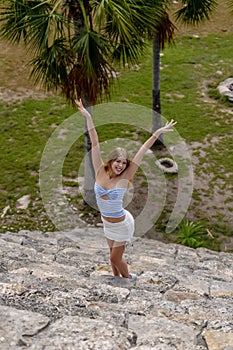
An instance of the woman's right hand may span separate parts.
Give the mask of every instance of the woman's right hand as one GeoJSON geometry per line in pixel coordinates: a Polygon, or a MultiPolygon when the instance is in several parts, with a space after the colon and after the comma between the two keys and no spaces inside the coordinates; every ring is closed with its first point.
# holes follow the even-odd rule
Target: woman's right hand
{"type": "Polygon", "coordinates": [[[78,100],[74,100],[75,104],[78,106],[78,110],[84,115],[82,116],[86,116],[85,117],[90,115],[88,111],[84,108],[81,98],[78,100]]]}

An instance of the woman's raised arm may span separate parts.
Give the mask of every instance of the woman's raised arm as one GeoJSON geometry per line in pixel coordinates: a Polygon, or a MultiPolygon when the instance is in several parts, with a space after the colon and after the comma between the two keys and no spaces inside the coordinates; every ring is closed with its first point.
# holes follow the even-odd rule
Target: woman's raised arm
{"type": "Polygon", "coordinates": [[[127,172],[128,172],[130,177],[133,177],[137,170],[145,154],[152,146],[158,137],[162,134],[173,131],[172,127],[178,123],[173,120],[173,119],[169,122],[167,122],[165,126],[155,131],[149,139],[141,146],[139,150],[134,157],[129,168],[127,172]]]}
{"type": "Polygon", "coordinates": [[[86,120],[88,132],[91,140],[92,146],[92,159],[95,172],[97,175],[97,173],[102,165],[103,165],[103,161],[101,155],[99,144],[98,134],[97,134],[92,118],[91,114],[85,109],[81,100],[82,99],[78,100],[75,100],[75,104],[78,106],[78,110],[82,113],[86,120]]]}

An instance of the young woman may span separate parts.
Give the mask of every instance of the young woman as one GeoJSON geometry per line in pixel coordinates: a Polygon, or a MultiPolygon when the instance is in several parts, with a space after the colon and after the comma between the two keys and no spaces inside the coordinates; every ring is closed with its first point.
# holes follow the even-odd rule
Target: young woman
{"type": "Polygon", "coordinates": [[[81,100],[75,100],[79,110],[86,119],[88,130],[92,144],[92,159],[95,172],[96,180],[94,188],[98,207],[100,211],[104,228],[104,232],[110,251],[110,260],[114,276],[121,276],[132,280],[136,280],[137,276],[129,273],[127,264],[123,258],[126,243],[131,241],[134,231],[134,218],[128,211],[123,208],[123,198],[129,183],[133,178],[146,152],[154,143],[160,134],[172,131],[172,127],[177,123],[172,120],[163,127],[157,130],[140,148],[134,157],[132,161],[130,161],[126,150],[120,147],[113,150],[108,157],[107,163],[104,163],[101,156],[98,137],[92,118],[88,111],[84,108],[81,100]]]}

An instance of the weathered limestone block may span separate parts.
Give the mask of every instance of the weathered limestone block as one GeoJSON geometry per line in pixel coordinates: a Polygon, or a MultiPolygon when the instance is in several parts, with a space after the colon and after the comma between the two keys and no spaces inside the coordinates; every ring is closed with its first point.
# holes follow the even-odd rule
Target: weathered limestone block
{"type": "Polygon", "coordinates": [[[89,318],[73,316],[74,317],[65,317],[55,321],[51,326],[42,333],[40,333],[35,341],[30,341],[29,345],[31,350],[39,350],[47,348],[51,350],[66,349],[80,349],[87,350],[91,349],[96,350],[125,350],[131,348],[136,342],[137,337],[134,332],[122,327],[116,327],[113,325],[100,320],[91,319],[89,318]]]}
{"type": "Polygon", "coordinates": [[[129,328],[133,330],[138,335],[137,342],[138,345],[142,344],[148,344],[152,347],[156,345],[155,350],[159,346],[163,346],[163,349],[167,349],[169,345],[172,350],[172,345],[177,348],[181,350],[190,349],[190,350],[195,349],[195,340],[197,333],[194,328],[172,320],[170,320],[164,317],[154,317],[152,318],[144,316],[137,316],[133,315],[129,317],[129,328]]]}
{"type": "Polygon", "coordinates": [[[225,333],[217,331],[210,330],[206,330],[205,333],[205,338],[209,349],[212,350],[233,350],[233,332],[229,333],[225,333]]]}
{"type": "Polygon", "coordinates": [[[44,315],[29,311],[25,310],[20,310],[0,305],[0,350],[8,350],[20,348],[24,345],[27,345],[27,341],[24,340],[24,337],[31,337],[35,336],[49,325],[50,319],[44,315]]]}

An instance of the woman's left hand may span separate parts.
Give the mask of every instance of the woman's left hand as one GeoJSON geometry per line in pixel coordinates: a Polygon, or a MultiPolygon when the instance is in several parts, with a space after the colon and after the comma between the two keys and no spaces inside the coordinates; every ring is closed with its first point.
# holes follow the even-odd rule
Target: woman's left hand
{"type": "Polygon", "coordinates": [[[154,135],[158,137],[161,134],[174,131],[172,128],[173,126],[177,124],[177,122],[172,119],[170,122],[166,122],[165,126],[163,127],[162,127],[154,132],[154,135]]]}

